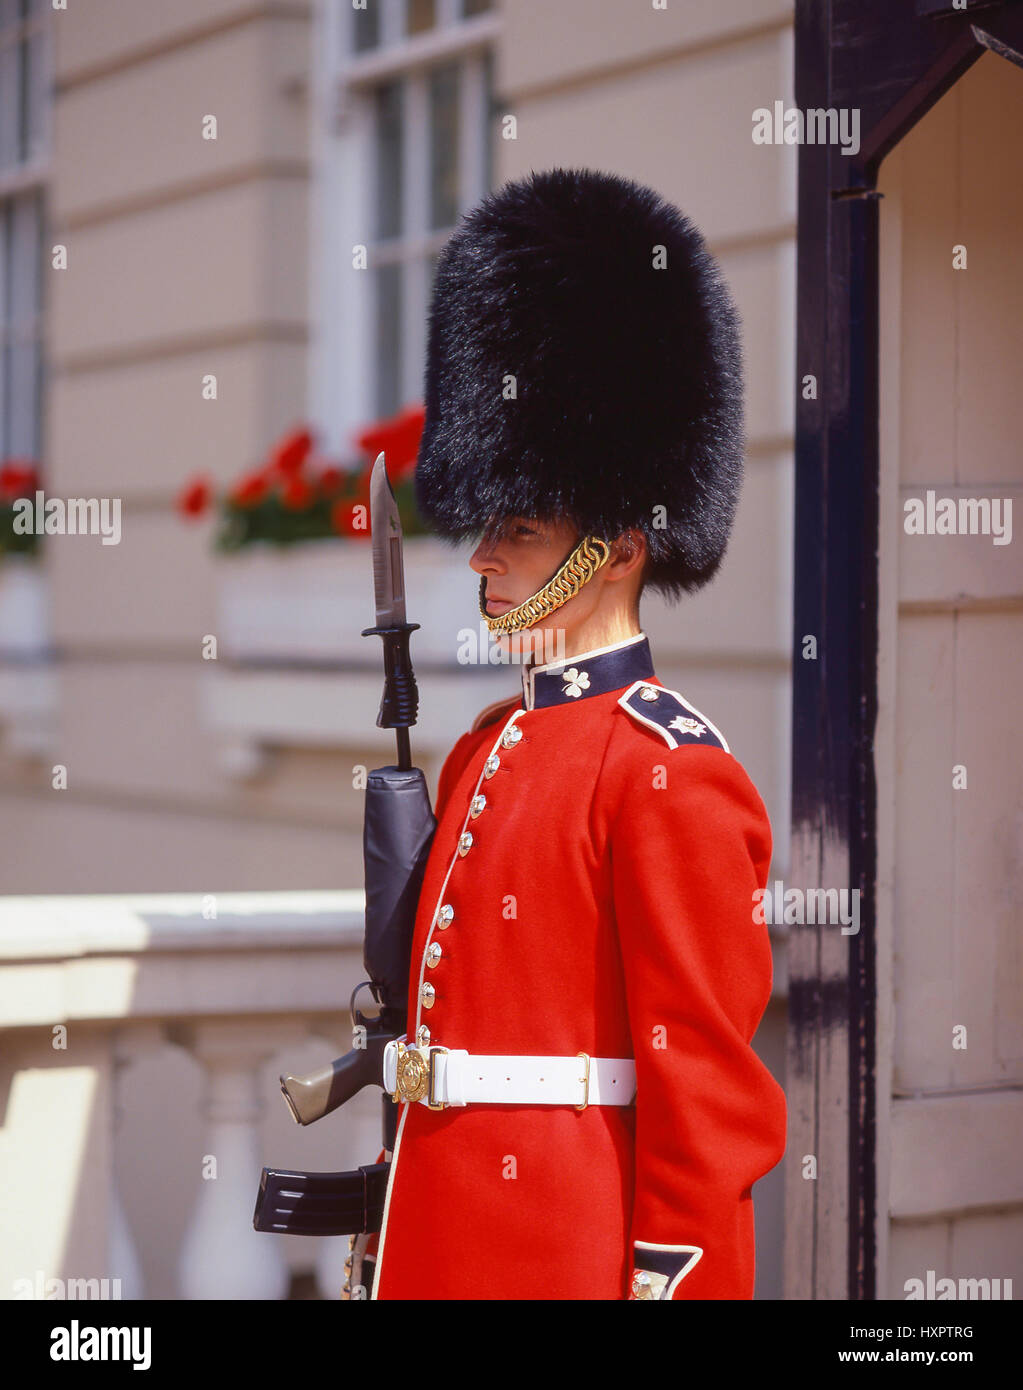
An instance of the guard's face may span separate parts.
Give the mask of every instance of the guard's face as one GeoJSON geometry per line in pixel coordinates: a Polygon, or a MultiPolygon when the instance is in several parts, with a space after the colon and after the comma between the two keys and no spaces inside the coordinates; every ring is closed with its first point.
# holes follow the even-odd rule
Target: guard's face
{"type": "MultiPolygon", "coordinates": [[[[567,559],[581,538],[578,528],[569,521],[548,521],[525,517],[511,517],[486,534],[470,558],[471,568],[486,579],[487,613],[493,617],[499,616],[532,596],[548,582],[567,559]]],[[[555,633],[560,627],[569,641],[574,630],[591,616],[600,602],[603,585],[599,570],[591,581],[583,585],[579,593],[548,617],[522,633],[495,635],[495,640],[506,643],[512,651],[522,650],[521,639],[545,630],[555,633]]]]}

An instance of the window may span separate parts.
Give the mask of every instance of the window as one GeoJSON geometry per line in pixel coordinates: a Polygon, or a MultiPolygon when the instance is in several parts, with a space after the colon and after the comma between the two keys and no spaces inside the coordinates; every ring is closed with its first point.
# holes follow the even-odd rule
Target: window
{"type": "Polygon", "coordinates": [[[23,456],[37,462],[42,452],[43,386],[42,330],[46,163],[49,140],[50,55],[49,50],[49,0],[0,0],[0,459],[23,456]]]}
{"type": "Polygon", "coordinates": [[[499,25],[492,0],[367,0],[365,9],[354,9],[350,0],[321,0],[319,98],[319,205],[314,209],[313,300],[318,316],[312,372],[311,416],[327,435],[327,447],[347,454],[353,432],[373,420],[386,417],[421,397],[428,305],[437,256],[462,211],[476,203],[492,185],[492,51],[499,25]],[[353,247],[365,246],[367,269],[353,269],[353,247]]]}

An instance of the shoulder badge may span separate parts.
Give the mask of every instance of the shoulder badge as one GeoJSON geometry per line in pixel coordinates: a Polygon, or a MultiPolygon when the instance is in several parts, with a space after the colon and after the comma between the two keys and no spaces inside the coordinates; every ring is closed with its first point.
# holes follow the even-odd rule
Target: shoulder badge
{"type": "Polygon", "coordinates": [[[618,704],[638,723],[647,727],[665,740],[669,747],[675,748],[683,744],[719,747],[730,753],[727,742],[714,724],[684,699],[678,692],[641,680],[633,683],[618,699],[618,704]]]}
{"type": "Polygon", "coordinates": [[[509,711],[521,702],[521,696],[511,696],[495,702],[483,709],[476,717],[472,724],[470,732],[474,733],[499,719],[503,711],[509,711]]]}

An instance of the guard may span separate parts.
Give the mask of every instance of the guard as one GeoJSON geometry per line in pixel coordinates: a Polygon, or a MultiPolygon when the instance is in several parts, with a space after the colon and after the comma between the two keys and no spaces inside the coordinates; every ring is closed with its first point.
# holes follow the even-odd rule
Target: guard
{"type": "Polygon", "coordinates": [[[659,681],[638,610],[646,586],[675,600],[711,579],[726,548],[742,474],[742,373],[737,312],[697,229],[654,191],[603,172],[555,169],[507,185],[464,217],[439,258],[430,319],[425,424],[415,481],[420,510],[441,536],[479,540],[472,558],[485,622],[519,665],[520,692],[483,711],[446,758],[438,783],[436,831],[418,904],[406,1037],[384,1053],[384,1085],[401,1108],[380,1234],[359,1248],[357,1270],[376,1299],[750,1299],[754,1289],[753,1187],[784,1151],[785,1097],[750,1045],[770,995],[771,959],[766,927],[754,919],[754,893],[768,881],[772,834],[761,799],[714,721],[659,681]]]}

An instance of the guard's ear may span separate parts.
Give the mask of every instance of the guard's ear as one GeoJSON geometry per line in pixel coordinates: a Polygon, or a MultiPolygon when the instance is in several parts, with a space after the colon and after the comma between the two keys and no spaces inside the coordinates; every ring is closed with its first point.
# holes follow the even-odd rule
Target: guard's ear
{"type": "Polygon", "coordinates": [[[622,533],[612,541],[609,561],[605,568],[605,577],[611,580],[621,580],[646,563],[647,555],[646,538],[639,529],[632,529],[622,533]]]}

